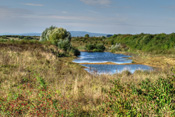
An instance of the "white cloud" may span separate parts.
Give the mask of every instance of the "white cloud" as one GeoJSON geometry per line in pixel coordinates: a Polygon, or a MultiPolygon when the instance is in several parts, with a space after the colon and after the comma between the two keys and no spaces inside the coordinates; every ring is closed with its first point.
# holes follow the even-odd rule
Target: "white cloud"
{"type": "Polygon", "coordinates": [[[106,6],[110,4],[111,2],[111,0],[79,0],[81,1],[85,3],[85,4],[92,5],[105,5],[106,6]]]}
{"type": "Polygon", "coordinates": [[[41,4],[38,4],[30,3],[25,3],[24,5],[30,6],[34,6],[41,7],[45,5],[41,4]]]}

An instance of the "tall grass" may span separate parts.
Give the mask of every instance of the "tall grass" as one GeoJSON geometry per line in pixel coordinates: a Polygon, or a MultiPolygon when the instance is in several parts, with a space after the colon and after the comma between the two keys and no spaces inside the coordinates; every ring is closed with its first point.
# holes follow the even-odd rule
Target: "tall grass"
{"type": "Polygon", "coordinates": [[[175,100],[174,91],[175,87],[174,74],[170,69],[156,70],[150,73],[139,71],[133,74],[128,74],[124,72],[120,74],[108,75],[92,75],[88,73],[79,65],[71,62],[75,57],[58,57],[57,55],[60,51],[52,45],[46,44],[32,44],[28,43],[22,44],[15,44],[4,42],[0,44],[0,115],[3,116],[162,116],[174,116],[175,112],[175,100]]]}

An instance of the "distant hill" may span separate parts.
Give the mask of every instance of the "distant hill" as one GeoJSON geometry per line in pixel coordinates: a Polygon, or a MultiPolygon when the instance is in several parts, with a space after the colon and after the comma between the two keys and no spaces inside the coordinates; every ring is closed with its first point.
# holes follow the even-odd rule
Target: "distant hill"
{"type": "Polygon", "coordinates": [[[0,34],[1,35],[14,35],[27,36],[40,36],[42,34],[40,33],[4,33],[0,34]]]}
{"type": "Polygon", "coordinates": [[[90,37],[96,36],[95,37],[103,36],[107,36],[109,34],[98,33],[94,33],[83,31],[70,31],[70,32],[73,38],[74,37],[84,37],[86,35],[84,34],[89,34],[90,37]]]}
{"type": "MultiPolygon", "coordinates": [[[[83,31],[70,31],[70,32],[73,38],[74,37],[83,37],[86,35],[84,34],[89,34],[90,37],[96,36],[94,37],[104,36],[111,35],[109,34],[98,33],[94,33],[83,31]]],[[[4,34],[0,34],[1,35],[16,35],[29,36],[39,36],[42,34],[40,33],[21,33],[17,34],[16,32],[16,34],[12,33],[2,33],[4,34]]]]}

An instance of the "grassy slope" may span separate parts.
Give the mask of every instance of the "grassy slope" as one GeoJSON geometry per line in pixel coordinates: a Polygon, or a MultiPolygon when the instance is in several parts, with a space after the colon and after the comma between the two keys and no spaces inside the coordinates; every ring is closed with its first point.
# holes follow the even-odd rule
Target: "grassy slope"
{"type": "Polygon", "coordinates": [[[133,74],[126,72],[120,74],[110,75],[90,75],[79,65],[71,62],[74,57],[59,57],[55,56],[61,51],[49,44],[31,43],[30,42],[24,43],[15,42],[11,43],[5,42],[1,42],[0,45],[0,115],[5,116],[11,115],[16,116],[41,116],[45,115],[52,116],[105,116],[109,115],[122,116],[130,115],[133,116],[142,116],[146,115],[151,116],[158,115],[173,116],[175,113],[175,95],[174,97],[175,80],[170,69],[162,70],[156,70],[151,73],[138,71],[133,74]]]}

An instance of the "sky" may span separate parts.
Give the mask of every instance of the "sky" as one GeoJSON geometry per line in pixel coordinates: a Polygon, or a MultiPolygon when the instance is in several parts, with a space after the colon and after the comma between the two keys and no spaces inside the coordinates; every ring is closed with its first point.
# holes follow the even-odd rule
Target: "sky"
{"type": "Polygon", "coordinates": [[[51,26],[51,25],[64,28],[70,31],[85,31],[97,33],[119,34],[126,34],[153,33],[151,34],[160,33],[171,33],[175,32],[175,0],[0,0],[0,34],[5,33],[40,33],[46,28],[51,26]]]}

